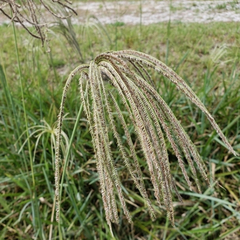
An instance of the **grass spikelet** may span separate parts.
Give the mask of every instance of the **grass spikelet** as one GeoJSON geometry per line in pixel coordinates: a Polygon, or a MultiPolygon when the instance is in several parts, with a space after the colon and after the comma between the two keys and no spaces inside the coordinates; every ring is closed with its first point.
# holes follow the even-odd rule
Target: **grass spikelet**
{"type": "Polygon", "coordinates": [[[143,198],[152,218],[154,218],[155,214],[144,182],[143,175],[138,159],[137,146],[133,143],[138,141],[147,164],[150,178],[154,191],[154,195],[159,205],[163,204],[167,211],[170,220],[174,226],[174,211],[172,197],[173,190],[181,201],[181,199],[171,172],[166,142],[169,142],[178,160],[179,166],[191,191],[196,188],[201,192],[198,176],[198,172],[208,182],[204,164],[196,148],[170,108],[157,91],[148,70],[153,69],[167,78],[199,108],[203,111],[214,128],[230,152],[236,154],[214,119],[188,85],[174,71],[158,60],[146,54],[130,50],[125,50],[100,54],[88,65],[82,65],[76,68],[70,75],[64,87],[58,120],[58,133],[56,145],[55,179],[57,208],[57,220],[59,220],[60,202],[61,198],[59,190],[60,172],[59,173],[60,157],[59,146],[61,139],[61,131],[64,106],[66,95],[74,76],[79,74],[79,90],[83,106],[89,125],[97,163],[101,191],[107,222],[111,230],[111,222],[118,223],[118,203],[119,201],[128,221],[132,222],[131,215],[128,209],[117,166],[111,144],[110,133],[112,133],[115,142],[119,149],[121,160],[143,198]],[[135,130],[130,133],[129,126],[130,121],[135,130]],[[103,80],[102,73],[108,77],[108,82],[103,80]],[[191,170],[193,176],[188,176],[187,167],[191,170]],[[125,141],[119,131],[119,127],[125,135],[125,141]],[[126,114],[122,112],[123,107],[126,114]],[[187,161],[188,167],[184,162],[187,161]]]}

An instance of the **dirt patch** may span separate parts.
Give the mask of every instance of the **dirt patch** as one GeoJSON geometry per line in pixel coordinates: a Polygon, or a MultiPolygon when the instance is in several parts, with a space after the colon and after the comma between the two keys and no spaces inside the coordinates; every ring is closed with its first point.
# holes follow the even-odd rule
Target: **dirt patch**
{"type": "Polygon", "coordinates": [[[98,18],[101,23],[112,23],[121,22],[127,24],[137,24],[141,23],[147,25],[147,24],[170,21],[195,22],[229,22],[233,21],[236,22],[240,21],[240,4],[236,1],[229,2],[223,1],[137,1],[126,1],[108,2],[105,1],[101,2],[77,3],[75,6],[79,15],[73,19],[74,23],[80,23],[85,21],[88,16],[93,15],[98,18]]]}
{"type": "MultiPolygon", "coordinates": [[[[74,24],[80,24],[85,23],[89,16],[94,16],[103,24],[116,23],[133,24],[137,24],[141,23],[145,25],[154,23],[170,21],[193,22],[240,22],[240,4],[237,0],[227,1],[191,1],[187,0],[179,1],[144,1],[116,1],[82,2],[74,3],[73,5],[79,15],[72,18],[74,24]]],[[[0,24],[9,23],[9,20],[2,14],[0,14],[0,24]]],[[[50,16],[47,21],[51,21],[50,16]]]]}

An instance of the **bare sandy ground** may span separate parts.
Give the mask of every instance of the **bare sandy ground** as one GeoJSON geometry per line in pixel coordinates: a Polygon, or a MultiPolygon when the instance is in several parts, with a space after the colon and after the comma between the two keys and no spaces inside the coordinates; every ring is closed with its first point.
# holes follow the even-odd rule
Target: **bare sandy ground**
{"type": "Polygon", "coordinates": [[[185,1],[187,0],[179,1],[153,1],[126,1],[106,2],[78,3],[75,5],[79,14],[78,18],[74,18],[74,23],[84,22],[87,16],[93,15],[98,18],[101,23],[107,23],[122,22],[126,24],[139,24],[140,22],[147,25],[147,24],[170,21],[195,22],[240,22],[240,2],[233,1],[185,1]]]}
{"type": "MultiPolygon", "coordinates": [[[[72,16],[73,23],[77,24],[81,24],[85,23],[89,16],[94,16],[103,24],[114,23],[119,22],[127,24],[137,24],[141,23],[145,25],[153,23],[164,22],[171,20],[171,21],[190,22],[198,22],[202,23],[211,22],[240,22],[240,1],[233,0],[229,1],[195,1],[185,0],[179,1],[175,0],[169,1],[146,0],[138,1],[113,1],[109,2],[104,0],[97,2],[83,2],[79,1],[74,3],[74,8],[78,12],[78,16],[72,16]]],[[[0,24],[9,23],[9,21],[0,11],[0,24]]],[[[49,22],[51,21],[50,17],[47,17],[43,20],[49,22]]]]}

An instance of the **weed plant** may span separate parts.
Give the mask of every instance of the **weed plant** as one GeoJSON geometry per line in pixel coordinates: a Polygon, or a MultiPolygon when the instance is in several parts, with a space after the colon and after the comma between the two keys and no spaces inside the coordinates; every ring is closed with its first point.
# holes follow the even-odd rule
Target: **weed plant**
{"type": "MultiPolygon", "coordinates": [[[[62,176],[61,215],[60,229],[54,217],[55,210],[54,191],[54,151],[57,142],[56,135],[58,129],[56,122],[63,87],[69,71],[73,65],[79,64],[79,56],[64,39],[53,39],[50,45],[52,55],[44,53],[40,44],[32,40],[19,28],[20,34],[13,38],[13,30],[6,26],[1,26],[0,77],[1,82],[0,99],[1,134],[0,141],[1,154],[0,185],[0,239],[76,239],[113,239],[105,219],[109,217],[104,210],[104,202],[100,193],[99,178],[97,167],[99,163],[94,152],[97,142],[91,142],[94,128],[90,128],[86,118],[90,115],[90,124],[93,114],[92,108],[84,112],[84,100],[93,103],[92,107],[99,107],[102,101],[97,101],[83,93],[81,106],[79,92],[78,79],[74,77],[66,97],[60,151],[64,159],[61,170],[66,174],[62,176]],[[28,48],[34,49],[32,56],[27,52],[28,48]]],[[[102,99],[104,95],[104,88],[109,94],[109,106],[103,99],[104,115],[107,121],[107,127],[111,127],[111,117],[114,120],[117,134],[111,131],[107,134],[115,168],[121,181],[121,191],[127,206],[128,213],[133,220],[133,231],[128,223],[119,199],[116,200],[119,225],[112,224],[113,235],[118,239],[238,239],[240,235],[239,196],[239,159],[226,150],[226,145],[211,128],[206,116],[185,97],[179,94],[174,85],[165,77],[150,70],[152,81],[147,84],[156,90],[178,118],[202,157],[210,183],[200,180],[199,185],[203,192],[199,194],[194,186],[193,192],[188,191],[188,186],[170,143],[165,143],[169,159],[169,170],[179,192],[183,198],[183,203],[173,196],[171,201],[175,214],[175,227],[171,226],[170,219],[165,215],[170,206],[164,204],[160,207],[154,197],[154,191],[144,153],[140,147],[139,135],[134,130],[134,121],[130,118],[132,111],[127,111],[126,105],[109,81],[99,81],[93,91],[101,89],[102,99]],[[157,220],[152,221],[147,210],[148,203],[133,183],[135,181],[141,183],[139,178],[134,179],[121,159],[121,154],[131,155],[129,142],[121,120],[122,115],[132,140],[148,197],[157,220]],[[120,137],[122,147],[116,146],[120,137]],[[107,117],[108,105],[112,110],[107,117]]],[[[185,25],[177,24],[141,26],[141,40],[137,29],[130,26],[119,26],[117,33],[114,25],[106,26],[110,36],[117,38],[118,47],[111,45],[112,50],[131,48],[144,50],[149,54],[165,62],[187,82],[214,117],[235,151],[239,152],[239,118],[240,114],[239,75],[239,39],[236,34],[238,30],[235,24],[227,23],[206,25],[196,24],[185,25]],[[211,54],[218,49],[225,52],[215,52],[219,56],[217,60],[211,54]]],[[[146,88],[136,88],[136,98],[140,104],[146,100],[141,116],[151,116],[146,88]]],[[[101,48],[101,41],[92,36],[95,40],[96,56],[106,50],[101,48]]],[[[83,78],[88,79],[92,73],[99,78],[93,61],[91,73],[83,71],[83,78]]],[[[91,92],[90,81],[83,80],[82,88],[91,92]]],[[[192,182],[191,168],[186,165],[186,172],[192,182]]],[[[146,73],[136,71],[137,75],[147,77],[146,73]]],[[[120,52],[105,54],[118,57],[120,52]]],[[[132,88],[137,83],[137,79],[130,84],[132,88]]],[[[81,50],[86,53],[88,49],[85,45],[81,50]]],[[[131,71],[134,66],[130,63],[128,67],[131,71]]],[[[139,166],[131,162],[133,168],[139,166]]],[[[121,59],[114,64],[119,65],[121,59]]],[[[147,117],[143,124],[147,124],[147,117]]]]}

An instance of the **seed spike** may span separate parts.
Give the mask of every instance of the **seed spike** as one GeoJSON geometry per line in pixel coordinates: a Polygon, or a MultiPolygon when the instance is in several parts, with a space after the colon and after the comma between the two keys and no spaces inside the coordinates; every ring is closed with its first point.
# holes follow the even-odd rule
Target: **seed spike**
{"type": "Polygon", "coordinates": [[[154,210],[147,193],[143,178],[144,174],[138,161],[137,148],[141,147],[148,168],[148,172],[154,191],[154,195],[159,205],[164,204],[170,221],[174,226],[174,211],[172,197],[172,191],[176,192],[178,199],[182,201],[177,189],[174,177],[171,172],[166,142],[169,142],[178,160],[179,166],[191,191],[196,186],[200,193],[201,189],[198,177],[198,172],[208,182],[204,164],[196,148],[170,108],[157,91],[148,71],[149,68],[166,77],[177,86],[177,89],[187,96],[193,103],[203,111],[214,128],[228,148],[233,154],[237,154],[229,143],[213,118],[200,100],[187,84],[171,69],[155,58],[143,53],[131,50],[118,51],[100,54],[88,65],[82,65],[76,68],[70,75],[64,87],[58,120],[58,129],[56,147],[55,175],[57,220],[59,218],[61,193],[59,189],[60,173],[59,175],[61,131],[64,106],[67,92],[75,75],[79,73],[79,88],[84,111],[89,122],[96,159],[101,191],[107,222],[111,231],[111,222],[119,223],[118,204],[120,203],[128,221],[132,223],[131,215],[127,207],[120,177],[114,157],[109,132],[112,132],[124,165],[143,198],[153,218],[155,217],[154,210]],[[102,80],[102,72],[106,75],[111,86],[109,90],[108,84],[102,80]],[[134,128],[134,137],[129,131],[128,126],[131,122],[134,128]],[[125,136],[124,142],[118,130],[117,124],[125,136]],[[188,166],[193,176],[192,182],[187,170],[188,166]],[[122,106],[127,113],[128,119],[122,112],[122,106]],[[120,96],[121,101],[117,101],[115,96],[120,96]],[[134,140],[139,143],[137,147],[133,144],[134,140]],[[186,159],[188,165],[184,164],[186,159]],[[83,81],[87,81],[84,86],[83,81]]]}

